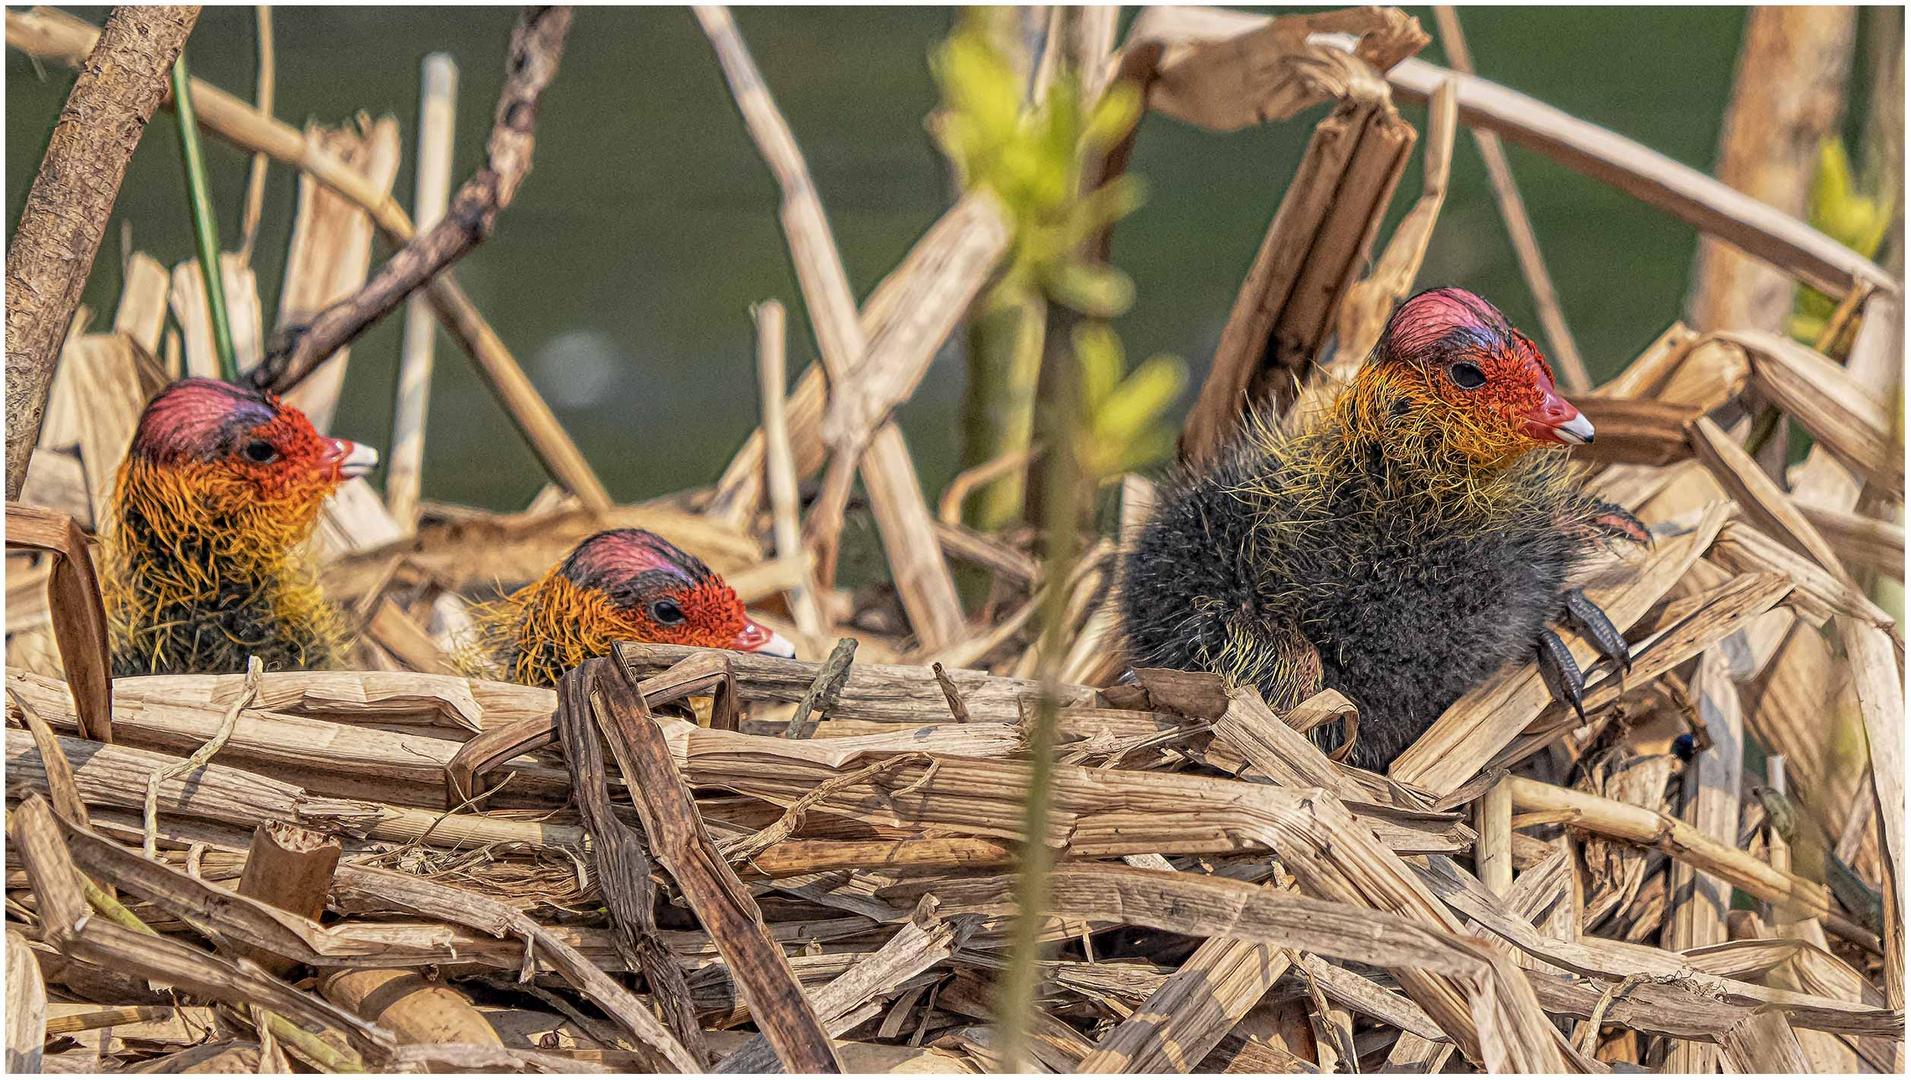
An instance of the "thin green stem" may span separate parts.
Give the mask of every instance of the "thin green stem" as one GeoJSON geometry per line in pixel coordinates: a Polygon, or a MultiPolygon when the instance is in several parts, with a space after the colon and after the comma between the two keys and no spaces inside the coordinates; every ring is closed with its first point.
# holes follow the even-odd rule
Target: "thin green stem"
{"type": "Polygon", "coordinates": [[[1056,437],[1043,462],[1043,498],[1036,511],[1043,536],[1044,558],[1037,673],[1040,686],[1037,710],[1029,730],[1030,779],[1024,802],[1023,845],[1018,872],[1017,908],[1008,967],[1003,979],[997,1012],[1007,1070],[1023,1071],[1028,1024],[1037,996],[1042,955],[1040,931],[1051,907],[1050,871],[1055,857],[1047,842],[1053,794],[1054,756],[1061,693],[1060,672],[1067,652],[1069,592],[1081,546],[1082,497],[1086,481],[1074,449],[1081,416],[1070,330],[1075,314],[1050,302],[1043,331],[1048,364],[1063,384],[1044,404],[1046,427],[1056,437]]]}
{"type": "Polygon", "coordinates": [[[182,52],[174,65],[171,78],[182,158],[184,166],[198,257],[206,292],[214,343],[222,377],[229,382],[236,382],[239,376],[220,268],[220,246],[192,99],[186,58],[182,52]]]}

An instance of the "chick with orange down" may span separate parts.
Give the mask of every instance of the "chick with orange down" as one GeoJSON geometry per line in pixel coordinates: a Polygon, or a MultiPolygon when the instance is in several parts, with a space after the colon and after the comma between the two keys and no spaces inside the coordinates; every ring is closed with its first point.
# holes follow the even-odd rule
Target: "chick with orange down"
{"type": "Polygon", "coordinates": [[[1129,658],[1134,665],[1206,670],[1258,688],[1274,708],[1288,708],[1325,686],[1345,693],[1361,711],[1351,763],[1382,770],[1453,702],[1509,664],[1535,658],[1554,696],[1578,709],[1585,676],[1549,623],[1560,617],[1582,630],[1611,663],[1628,665],[1628,645],[1604,614],[1570,583],[1575,571],[1602,543],[1650,539],[1636,518],[1583,492],[1563,450],[1593,440],[1593,425],[1557,392],[1551,368],[1535,345],[1478,295],[1450,287],[1416,294],[1393,313],[1373,353],[1333,403],[1289,434],[1253,423],[1213,465],[1171,478],[1121,570],[1120,597],[1129,658]]]}
{"type": "Polygon", "coordinates": [[[106,546],[105,594],[116,675],[243,672],[248,656],[258,656],[268,669],[321,668],[340,661],[345,634],[339,613],[321,596],[305,547],[317,524],[321,505],[344,481],[372,470],[379,457],[370,447],[321,435],[301,412],[277,399],[208,378],[187,378],[166,388],[146,406],[117,479],[106,546]]]}
{"type": "Polygon", "coordinates": [[[544,576],[498,602],[476,610],[479,661],[514,682],[554,687],[564,672],[589,658],[608,655],[618,640],[699,646],[794,657],[791,642],[749,617],[733,589],[701,561],[650,531],[626,528],[600,532],[586,539],[544,576]]]}

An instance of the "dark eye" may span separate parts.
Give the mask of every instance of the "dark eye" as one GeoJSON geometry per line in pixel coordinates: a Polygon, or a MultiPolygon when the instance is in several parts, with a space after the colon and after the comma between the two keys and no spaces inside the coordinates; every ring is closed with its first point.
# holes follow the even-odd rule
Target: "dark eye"
{"type": "Polygon", "coordinates": [[[242,451],[245,458],[252,462],[260,464],[268,464],[277,460],[279,455],[275,447],[269,442],[265,440],[253,440],[245,445],[242,451]]]}
{"type": "Polygon", "coordinates": [[[653,602],[650,606],[650,613],[655,622],[661,625],[674,625],[684,621],[685,615],[679,606],[673,601],[666,599],[653,602]]]}
{"type": "Polygon", "coordinates": [[[1477,389],[1485,384],[1486,377],[1479,367],[1470,362],[1460,361],[1449,366],[1448,370],[1449,376],[1456,385],[1465,390],[1477,389]]]}

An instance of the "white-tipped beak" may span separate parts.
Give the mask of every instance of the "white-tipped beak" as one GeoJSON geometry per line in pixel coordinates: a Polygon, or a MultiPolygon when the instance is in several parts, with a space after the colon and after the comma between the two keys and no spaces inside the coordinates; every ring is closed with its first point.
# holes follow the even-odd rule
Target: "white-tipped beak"
{"type": "Polygon", "coordinates": [[[373,447],[345,440],[333,440],[341,454],[340,463],[341,474],[348,479],[368,475],[379,464],[379,454],[373,447]]]}
{"type": "Polygon", "coordinates": [[[1594,438],[1594,426],[1586,416],[1579,414],[1569,421],[1556,427],[1552,430],[1562,442],[1574,445],[1590,444],[1594,438]]]}
{"type": "Polygon", "coordinates": [[[797,656],[794,644],[778,633],[772,631],[767,641],[755,651],[761,654],[793,659],[797,656]]]}

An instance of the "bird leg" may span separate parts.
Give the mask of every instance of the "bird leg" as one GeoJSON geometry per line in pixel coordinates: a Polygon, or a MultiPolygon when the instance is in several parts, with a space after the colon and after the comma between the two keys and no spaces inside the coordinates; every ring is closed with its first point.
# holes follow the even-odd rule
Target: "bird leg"
{"type": "Polygon", "coordinates": [[[1543,629],[1540,634],[1537,646],[1538,669],[1546,686],[1554,699],[1573,708],[1583,724],[1586,720],[1582,701],[1585,682],[1583,673],[1563,640],[1552,629],[1543,629]]]}
{"type": "MultiPolygon", "coordinates": [[[[1563,617],[1592,643],[1601,655],[1622,672],[1629,672],[1631,665],[1630,647],[1623,636],[1607,615],[1578,588],[1563,593],[1563,617]]],[[[1547,629],[1541,632],[1537,646],[1539,672],[1554,699],[1573,708],[1583,723],[1586,719],[1583,704],[1584,674],[1565,643],[1555,631],[1547,629]]]]}
{"type": "Polygon", "coordinates": [[[1630,645],[1602,609],[1587,597],[1581,589],[1573,588],[1564,593],[1565,616],[1598,650],[1602,656],[1611,661],[1623,672],[1629,672],[1631,667],[1630,645]]]}

